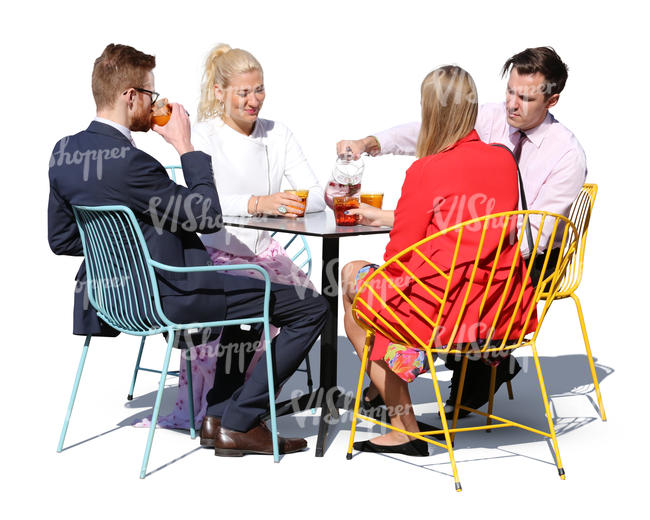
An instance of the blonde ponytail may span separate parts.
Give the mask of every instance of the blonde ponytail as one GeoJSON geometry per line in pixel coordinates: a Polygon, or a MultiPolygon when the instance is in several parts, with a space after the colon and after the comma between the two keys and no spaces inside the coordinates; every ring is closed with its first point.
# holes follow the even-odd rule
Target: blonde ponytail
{"type": "Polygon", "coordinates": [[[263,73],[262,67],[253,55],[243,49],[232,49],[229,45],[221,43],[214,47],[210,52],[206,60],[201,88],[201,96],[197,112],[199,121],[219,117],[223,119],[224,115],[223,103],[216,98],[214,86],[218,85],[223,90],[227,89],[232,79],[235,75],[257,70],[263,73]]]}

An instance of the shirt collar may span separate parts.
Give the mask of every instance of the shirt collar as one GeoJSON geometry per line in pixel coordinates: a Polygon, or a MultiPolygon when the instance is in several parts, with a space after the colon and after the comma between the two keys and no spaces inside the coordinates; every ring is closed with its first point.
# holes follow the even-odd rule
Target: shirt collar
{"type": "MultiPolygon", "coordinates": [[[[543,140],[551,125],[556,120],[551,113],[547,112],[545,119],[537,126],[531,129],[525,131],[527,138],[538,148],[542,145],[543,140]]],[[[516,143],[517,138],[514,134],[518,133],[520,129],[508,125],[509,135],[510,139],[516,143]]]]}
{"type": "Polygon", "coordinates": [[[96,116],[93,120],[107,125],[108,125],[114,128],[124,135],[131,143],[135,148],[136,146],[131,134],[131,131],[126,127],[118,123],[108,119],[96,116]]]}
{"type": "Polygon", "coordinates": [[[458,145],[473,141],[480,141],[480,138],[476,130],[472,130],[465,136],[457,141],[452,145],[443,151],[448,151],[458,146],[458,145]]]}

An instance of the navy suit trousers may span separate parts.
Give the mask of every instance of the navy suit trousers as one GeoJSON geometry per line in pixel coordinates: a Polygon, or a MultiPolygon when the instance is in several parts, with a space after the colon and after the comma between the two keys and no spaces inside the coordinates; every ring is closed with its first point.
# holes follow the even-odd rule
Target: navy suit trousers
{"type": "MultiPolygon", "coordinates": [[[[222,417],[222,424],[225,428],[245,432],[257,425],[261,416],[269,410],[269,400],[266,353],[260,359],[248,380],[244,382],[245,372],[254,352],[250,346],[258,343],[264,327],[253,325],[250,331],[243,330],[238,326],[225,327],[221,338],[213,387],[207,395],[208,406],[207,415],[222,417]]],[[[306,288],[272,283],[269,310],[271,324],[281,329],[271,343],[275,390],[297,370],[325,326],[329,311],[327,301],[319,294],[306,288]]],[[[262,315],[264,293],[264,281],[256,279],[238,276],[228,276],[224,287],[226,302],[226,319],[234,319],[262,315]]]]}

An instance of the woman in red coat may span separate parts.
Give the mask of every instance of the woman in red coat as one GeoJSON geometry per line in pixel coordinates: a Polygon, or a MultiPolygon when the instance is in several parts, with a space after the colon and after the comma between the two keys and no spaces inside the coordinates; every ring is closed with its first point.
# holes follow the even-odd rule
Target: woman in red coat
{"type": "MultiPolygon", "coordinates": [[[[386,261],[409,246],[457,223],[490,214],[518,210],[518,185],[516,165],[509,151],[482,143],[474,129],[478,107],[476,88],[470,75],[460,67],[444,66],[431,72],[421,84],[422,125],[417,148],[417,159],[407,171],[400,198],[394,212],[381,210],[365,216],[365,223],[393,225],[384,257],[386,261]]],[[[392,425],[407,431],[419,431],[412,407],[407,384],[426,368],[426,357],[422,350],[390,343],[387,338],[377,334],[370,356],[368,372],[373,383],[385,401],[392,425]]],[[[493,267],[489,260],[480,263],[465,309],[452,343],[475,342],[486,337],[504,289],[511,261],[518,253],[516,240],[502,250],[497,271],[485,304],[481,307],[486,282],[493,267]]],[[[434,344],[438,347],[448,344],[459,317],[482,231],[482,225],[464,229],[449,297],[434,344]]],[[[377,266],[366,261],[354,261],[342,268],[342,281],[346,334],[361,357],[366,333],[352,318],[352,302],[363,281],[377,266]]],[[[400,453],[417,456],[429,454],[426,442],[392,431],[369,441],[355,443],[355,450],[400,453]]],[[[391,287],[377,276],[373,281],[381,285],[393,312],[419,337],[427,344],[433,327],[400,298],[391,298],[391,287]]],[[[400,266],[393,264],[386,272],[427,316],[436,317],[440,306],[421,286],[408,280],[400,266]]],[[[454,232],[430,241],[420,249],[425,256],[443,269],[451,264],[458,233],[454,232]]],[[[402,260],[411,272],[425,279],[431,290],[441,295],[447,280],[433,274],[430,266],[418,255],[412,254],[402,260]]],[[[522,306],[507,338],[512,339],[519,337],[534,292],[528,281],[522,306]]],[[[482,257],[489,259],[499,243],[502,227],[490,227],[486,233],[482,257]]],[[[521,260],[506,298],[506,306],[515,304],[522,287],[523,264],[521,260]]],[[[398,330],[404,331],[390,313],[380,307],[368,289],[360,296],[398,330]]],[[[504,339],[511,313],[501,312],[505,319],[498,320],[492,338],[504,339]]],[[[534,314],[528,325],[528,330],[534,330],[536,319],[534,314]]],[[[510,232],[516,233],[516,225],[513,220],[510,232]]]]}

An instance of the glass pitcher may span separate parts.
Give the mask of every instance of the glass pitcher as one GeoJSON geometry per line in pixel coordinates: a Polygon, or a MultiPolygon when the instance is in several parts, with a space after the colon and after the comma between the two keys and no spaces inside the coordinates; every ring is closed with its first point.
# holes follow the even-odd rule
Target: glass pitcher
{"type": "Polygon", "coordinates": [[[363,159],[353,160],[349,146],[345,154],[339,157],[334,166],[331,177],[325,190],[325,201],[328,206],[333,209],[333,197],[355,196],[359,196],[361,188],[361,182],[364,169],[364,164],[363,159]]]}

